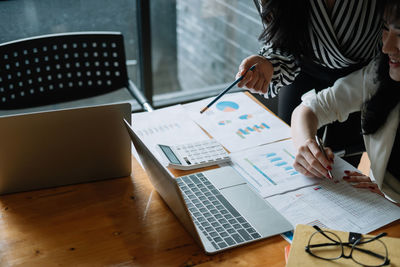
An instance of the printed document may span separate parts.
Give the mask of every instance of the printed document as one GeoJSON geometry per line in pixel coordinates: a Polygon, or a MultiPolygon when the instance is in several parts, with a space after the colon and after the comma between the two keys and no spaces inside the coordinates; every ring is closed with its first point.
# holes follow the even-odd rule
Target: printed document
{"type": "Polygon", "coordinates": [[[205,112],[200,115],[200,110],[208,104],[213,98],[207,99],[183,105],[191,118],[212,136],[221,144],[231,152],[238,151],[279,140],[282,140],[290,137],[290,127],[270,112],[265,109],[244,93],[241,92],[225,95],[205,112]]]}
{"type": "Polygon", "coordinates": [[[156,148],[157,144],[173,145],[178,144],[193,142],[210,139],[204,131],[186,115],[185,111],[181,105],[177,105],[157,110],[152,112],[132,113],[132,127],[144,143],[157,158],[163,163],[167,164],[166,160],[161,156],[156,148]]]}
{"type": "Polygon", "coordinates": [[[357,170],[340,158],[336,156],[332,172],[334,180],[305,177],[292,168],[296,153],[291,140],[286,140],[290,135],[290,130],[288,126],[245,94],[241,93],[228,94],[203,114],[198,113],[211,99],[196,102],[182,106],[178,105],[150,112],[132,114],[132,127],[157,158],[163,163],[167,164],[156,148],[157,143],[169,145],[205,140],[210,138],[199,126],[205,130],[231,152],[232,165],[260,195],[290,221],[293,225],[302,224],[317,225],[337,230],[364,233],[368,233],[400,218],[400,208],[387,200],[383,197],[368,190],[355,188],[350,184],[342,180],[345,170],[357,170]]]}
{"type": "Polygon", "coordinates": [[[310,178],[303,175],[294,169],[293,164],[295,157],[295,152],[291,139],[265,145],[242,151],[230,154],[231,159],[234,167],[262,197],[266,197],[277,194],[300,188],[301,187],[313,185],[319,182],[322,179],[316,178],[310,178]]]}
{"type": "Polygon", "coordinates": [[[366,189],[358,189],[353,187],[348,183],[342,180],[337,183],[333,183],[325,179],[318,185],[302,188],[298,190],[266,198],[266,200],[294,225],[300,224],[317,225],[321,227],[344,231],[348,231],[366,234],[400,218],[400,208],[383,197],[366,189]]]}
{"type": "Polygon", "coordinates": [[[298,173],[293,167],[295,154],[291,139],[257,147],[236,153],[231,154],[233,166],[258,193],[294,225],[301,224],[318,225],[322,227],[345,231],[352,231],[362,233],[368,233],[400,218],[400,208],[390,202],[383,197],[366,189],[356,189],[342,179],[345,170],[358,171],[354,167],[339,157],[335,157],[332,173],[334,180],[306,177],[298,173]]]}

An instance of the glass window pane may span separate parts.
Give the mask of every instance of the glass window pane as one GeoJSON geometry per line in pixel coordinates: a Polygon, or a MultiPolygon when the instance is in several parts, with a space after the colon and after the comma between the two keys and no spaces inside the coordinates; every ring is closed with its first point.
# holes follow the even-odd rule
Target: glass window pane
{"type": "MultiPolygon", "coordinates": [[[[121,32],[124,37],[125,48],[128,70],[128,75],[131,80],[135,81],[139,78],[137,64],[138,44],[136,13],[136,0],[88,0],[84,1],[80,0],[43,0],[39,1],[29,0],[20,0],[18,1],[0,1],[0,18],[1,28],[0,43],[3,43],[20,39],[49,34],[69,32],[94,31],[108,31],[121,32]]],[[[120,100],[131,97],[127,90],[123,91],[121,89],[121,94],[110,94],[110,102],[120,100]]]]}
{"type": "Polygon", "coordinates": [[[235,78],[240,62],[246,57],[258,53],[260,46],[258,37],[262,29],[261,21],[253,1],[243,0],[222,1],[218,0],[153,0],[151,4],[152,46],[153,79],[155,100],[160,99],[181,100],[177,95],[182,95],[187,99],[208,91],[214,95],[228,84],[232,83],[235,78]]]}

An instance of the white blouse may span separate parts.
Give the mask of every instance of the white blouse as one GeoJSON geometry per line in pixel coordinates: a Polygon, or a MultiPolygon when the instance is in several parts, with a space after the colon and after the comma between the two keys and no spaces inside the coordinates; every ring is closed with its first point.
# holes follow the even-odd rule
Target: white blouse
{"type": "MultiPolygon", "coordinates": [[[[377,88],[376,77],[376,72],[377,64],[373,61],[362,69],[336,81],[332,87],[323,90],[317,94],[310,92],[304,95],[302,104],[312,109],[318,119],[318,127],[322,126],[337,120],[342,122],[346,120],[349,114],[356,111],[360,111],[364,102],[372,97],[377,88]]],[[[386,197],[396,202],[400,203],[400,182],[386,170],[399,124],[400,118],[400,104],[398,104],[390,113],[384,125],[376,133],[363,136],[366,149],[371,163],[370,170],[370,176],[377,184],[386,197]]]]}

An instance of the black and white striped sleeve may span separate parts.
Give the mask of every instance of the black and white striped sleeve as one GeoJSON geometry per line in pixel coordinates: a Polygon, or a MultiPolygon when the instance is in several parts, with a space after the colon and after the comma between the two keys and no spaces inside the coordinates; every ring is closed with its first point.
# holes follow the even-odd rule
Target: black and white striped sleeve
{"type": "Polygon", "coordinates": [[[297,65],[294,56],[283,51],[279,49],[275,49],[267,45],[261,48],[259,55],[263,56],[270,61],[273,66],[274,70],[272,78],[270,83],[268,92],[263,96],[266,98],[272,98],[276,96],[279,92],[282,86],[290,85],[296,78],[300,71],[300,66],[297,65]]]}

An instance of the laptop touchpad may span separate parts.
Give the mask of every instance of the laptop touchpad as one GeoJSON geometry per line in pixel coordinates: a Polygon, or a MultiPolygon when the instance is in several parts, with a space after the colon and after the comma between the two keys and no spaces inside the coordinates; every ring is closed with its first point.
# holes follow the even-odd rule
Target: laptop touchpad
{"type": "Polygon", "coordinates": [[[237,210],[242,216],[246,218],[253,227],[263,236],[270,236],[282,233],[293,229],[292,225],[276,210],[260,197],[246,185],[239,185],[233,187],[220,190],[222,194],[237,210]]]}
{"type": "Polygon", "coordinates": [[[245,184],[246,182],[243,177],[238,174],[231,166],[226,166],[216,169],[215,169],[208,171],[203,172],[207,177],[213,184],[213,185],[219,189],[232,186],[234,185],[245,184]]]}

